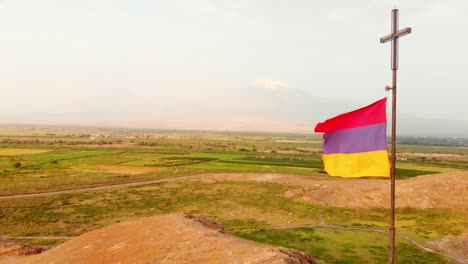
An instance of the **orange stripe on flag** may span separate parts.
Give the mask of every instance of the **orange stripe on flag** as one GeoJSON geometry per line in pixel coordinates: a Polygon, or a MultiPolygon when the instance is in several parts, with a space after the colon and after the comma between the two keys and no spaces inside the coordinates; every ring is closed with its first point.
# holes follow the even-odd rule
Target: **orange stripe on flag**
{"type": "Polygon", "coordinates": [[[330,176],[353,177],[373,176],[386,177],[390,177],[390,168],[387,150],[381,150],[377,151],[373,151],[357,153],[347,154],[338,153],[334,154],[323,154],[322,157],[326,171],[330,176]]]}

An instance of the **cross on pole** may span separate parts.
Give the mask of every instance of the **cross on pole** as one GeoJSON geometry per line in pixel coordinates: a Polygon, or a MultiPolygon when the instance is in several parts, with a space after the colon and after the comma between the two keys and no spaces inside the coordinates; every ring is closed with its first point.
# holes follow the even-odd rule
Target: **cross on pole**
{"type": "Polygon", "coordinates": [[[387,91],[392,90],[392,121],[391,164],[391,169],[390,173],[391,177],[391,215],[389,231],[389,263],[393,264],[395,255],[395,164],[396,156],[395,154],[396,150],[395,146],[396,132],[396,91],[397,81],[398,59],[398,42],[399,38],[410,33],[411,33],[411,28],[407,27],[398,31],[398,9],[392,9],[392,33],[379,39],[381,43],[392,42],[392,58],[391,62],[392,74],[392,87],[386,86],[385,88],[387,91]]]}

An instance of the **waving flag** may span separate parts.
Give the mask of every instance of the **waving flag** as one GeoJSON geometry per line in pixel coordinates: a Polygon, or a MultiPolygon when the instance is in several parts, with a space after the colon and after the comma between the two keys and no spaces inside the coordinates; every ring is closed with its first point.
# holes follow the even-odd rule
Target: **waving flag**
{"type": "Polygon", "coordinates": [[[386,97],[369,105],[353,111],[339,115],[316,125],[315,132],[320,132],[324,133],[323,153],[322,157],[325,169],[330,176],[353,177],[372,176],[389,177],[390,171],[386,140],[386,97]]]}

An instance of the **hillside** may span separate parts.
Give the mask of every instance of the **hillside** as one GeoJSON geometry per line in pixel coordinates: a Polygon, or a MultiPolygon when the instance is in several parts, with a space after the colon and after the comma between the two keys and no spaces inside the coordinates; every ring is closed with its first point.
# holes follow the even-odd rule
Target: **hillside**
{"type": "Polygon", "coordinates": [[[288,263],[306,264],[319,263],[300,251],[266,245],[236,237],[226,233],[220,225],[210,220],[200,218],[187,214],[167,215],[142,218],[132,221],[115,224],[84,234],[41,254],[19,258],[8,263],[26,264],[31,263],[45,263],[49,264],[58,263],[191,263],[288,263]]]}
{"type": "MultiPolygon", "coordinates": [[[[390,183],[389,179],[341,178],[330,177],[319,180],[310,179],[305,176],[282,174],[251,174],[243,173],[241,174],[219,174],[210,176],[206,176],[202,179],[207,183],[224,180],[247,181],[252,181],[283,184],[298,187],[290,190],[284,194],[287,198],[306,201],[314,204],[338,207],[359,207],[363,208],[376,207],[390,207],[389,197],[390,183]]],[[[401,207],[424,208],[453,208],[462,209],[467,208],[468,204],[467,187],[468,189],[468,171],[459,171],[455,172],[448,172],[430,175],[424,175],[402,180],[396,181],[396,206],[401,207]]]]}

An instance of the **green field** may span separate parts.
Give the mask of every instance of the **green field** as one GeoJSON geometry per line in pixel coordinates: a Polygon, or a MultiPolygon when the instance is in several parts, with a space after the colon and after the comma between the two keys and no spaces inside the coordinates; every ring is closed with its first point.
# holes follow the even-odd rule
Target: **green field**
{"type": "MultiPolygon", "coordinates": [[[[387,235],[375,232],[321,228],[298,228],[287,230],[263,230],[243,232],[236,233],[241,237],[265,243],[299,249],[308,253],[312,256],[326,261],[329,263],[354,263],[358,264],[375,263],[384,263],[388,262],[388,252],[386,240],[387,235]]],[[[421,252],[419,248],[408,242],[402,239],[397,239],[396,263],[451,263],[442,257],[436,254],[428,252],[421,252]]]]}
{"type": "MultiPolygon", "coordinates": [[[[319,206],[286,198],[284,194],[291,190],[291,186],[253,182],[220,181],[216,182],[184,181],[184,182],[162,183],[94,192],[66,194],[37,198],[0,200],[0,234],[11,237],[46,236],[74,236],[113,223],[157,214],[188,212],[217,220],[229,231],[247,239],[304,250],[313,256],[334,263],[384,263],[387,257],[386,250],[387,241],[386,234],[373,231],[338,229],[329,226],[360,228],[384,231],[388,228],[388,210],[379,208],[360,209],[319,206]],[[323,223],[328,226],[316,226],[323,223]]],[[[211,173],[245,172],[295,174],[319,180],[328,179],[321,160],[320,138],[315,135],[260,133],[107,130],[81,129],[28,128],[28,130],[0,129],[0,196],[55,191],[211,173]]],[[[397,208],[397,223],[401,234],[423,243],[449,236],[460,235],[468,229],[468,211],[452,209],[419,209],[397,208]]],[[[468,147],[432,147],[403,145],[398,147],[399,155],[406,158],[397,162],[397,178],[402,179],[422,175],[468,169],[468,147]]],[[[451,263],[439,255],[425,252],[407,240],[398,237],[397,263],[451,263]]],[[[24,239],[25,242],[53,245],[65,241],[50,239],[24,239]]]]}

